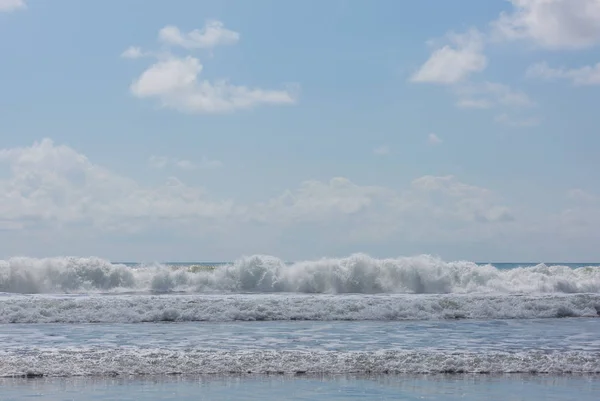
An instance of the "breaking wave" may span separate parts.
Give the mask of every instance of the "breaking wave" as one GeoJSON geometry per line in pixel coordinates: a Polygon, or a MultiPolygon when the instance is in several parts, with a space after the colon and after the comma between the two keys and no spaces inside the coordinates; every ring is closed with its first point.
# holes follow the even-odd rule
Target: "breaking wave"
{"type": "Polygon", "coordinates": [[[130,323],[153,322],[224,321],[386,321],[457,319],[525,319],[579,317],[597,317],[600,313],[600,295],[591,294],[555,295],[406,295],[393,294],[376,295],[232,294],[228,295],[103,295],[88,296],[42,295],[14,295],[0,298],[0,323],[130,323]]]}
{"type": "Polygon", "coordinates": [[[245,351],[226,351],[143,349],[71,349],[67,350],[31,349],[20,351],[1,352],[0,377],[81,376],[112,376],[186,374],[341,374],[347,373],[366,374],[434,374],[487,373],[494,374],[517,373],[537,373],[560,374],[569,373],[600,374],[600,353],[579,351],[561,352],[530,351],[513,353],[499,352],[397,351],[392,350],[372,352],[292,351],[249,350],[245,351]]]}
{"type": "Polygon", "coordinates": [[[600,267],[571,268],[566,266],[553,266],[541,265],[502,270],[490,265],[481,266],[471,262],[445,262],[437,258],[426,256],[392,259],[376,259],[360,253],[346,258],[333,258],[287,264],[279,258],[259,255],[243,258],[233,263],[219,266],[173,266],[163,265],[129,266],[95,258],[53,258],[39,259],[23,257],[0,261],[0,292],[30,294],[66,294],[104,292],[163,292],[222,293],[251,292],[333,293],[352,293],[375,294],[381,293],[432,294],[503,293],[600,293],[600,267]]]}

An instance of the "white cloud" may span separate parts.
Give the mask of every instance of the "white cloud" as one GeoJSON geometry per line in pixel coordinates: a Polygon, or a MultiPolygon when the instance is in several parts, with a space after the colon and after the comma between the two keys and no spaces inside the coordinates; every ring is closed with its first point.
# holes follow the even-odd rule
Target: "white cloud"
{"type": "Polygon", "coordinates": [[[536,106],[536,104],[527,94],[521,91],[513,89],[506,85],[490,82],[485,82],[481,84],[468,84],[460,85],[455,88],[455,92],[459,98],[456,103],[458,107],[465,108],[476,108],[480,109],[485,108],[499,107],[524,108],[536,106]]]}
{"type": "MultiPolygon", "coordinates": [[[[131,84],[130,89],[133,95],[139,98],[146,98],[159,100],[160,106],[190,113],[224,113],[244,109],[248,109],[261,105],[270,105],[293,104],[296,100],[296,91],[289,87],[285,90],[274,90],[248,87],[241,85],[234,85],[225,80],[212,81],[198,79],[204,67],[198,58],[190,56],[178,57],[168,53],[160,55],[155,63],[151,65],[131,84]]],[[[161,31],[161,39],[172,44],[179,44],[185,47],[192,46],[188,41],[192,40],[198,45],[209,46],[232,43],[232,36],[218,24],[209,25],[203,32],[195,31],[187,35],[187,39],[180,43],[176,39],[174,27],[161,31]]],[[[130,58],[137,58],[141,53],[134,46],[123,53],[130,58]]]]}
{"type": "Polygon", "coordinates": [[[166,60],[159,61],[148,68],[131,86],[132,93],[139,98],[155,98],[159,100],[162,106],[185,112],[196,113],[221,113],[250,108],[260,105],[294,104],[296,100],[288,90],[269,90],[232,85],[226,81],[211,82],[198,80],[198,76],[202,70],[199,60],[190,56],[183,58],[172,57],[166,60]]]}
{"type": "Polygon", "coordinates": [[[389,146],[385,145],[381,145],[383,146],[379,146],[372,150],[375,155],[381,155],[379,156],[387,155],[389,154],[391,150],[390,150],[389,146]]]}
{"type": "Polygon", "coordinates": [[[439,145],[444,142],[443,141],[442,139],[438,137],[435,133],[430,133],[428,136],[427,140],[428,144],[433,146],[438,145],[439,145]]]}
{"type": "Polygon", "coordinates": [[[144,52],[143,54],[141,47],[131,46],[125,50],[121,55],[121,57],[131,59],[135,59],[139,58],[144,57],[144,52]]]}
{"type": "Polygon", "coordinates": [[[438,48],[432,53],[430,57],[410,79],[413,83],[422,83],[452,84],[463,81],[471,74],[482,71],[487,67],[487,59],[483,52],[484,46],[483,35],[478,31],[473,29],[464,34],[459,34],[451,33],[446,36],[450,43],[438,48]]]}
{"type": "Polygon", "coordinates": [[[164,185],[147,189],[131,179],[116,174],[91,162],[83,155],[64,145],[56,145],[48,138],[29,147],[0,150],[0,164],[8,165],[10,173],[9,179],[0,181],[0,220],[4,222],[19,222],[23,225],[58,224],[89,224],[104,229],[123,229],[132,230],[153,222],[166,219],[177,221],[184,218],[222,219],[235,213],[235,207],[231,201],[211,201],[202,189],[187,186],[175,178],[170,178],[164,185]]]}
{"type": "Polygon", "coordinates": [[[234,31],[224,28],[224,23],[214,20],[206,23],[202,30],[195,29],[188,33],[182,33],[178,27],[170,25],[166,26],[159,31],[159,40],[165,44],[179,46],[189,49],[199,49],[197,48],[208,49],[222,45],[231,45],[239,42],[240,34],[234,31]]]}
{"type": "Polygon", "coordinates": [[[600,201],[600,197],[597,196],[586,191],[582,189],[572,189],[567,192],[567,195],[569,199],[577,201],[586,202],[598,202],[600,201]]]}
{"type": "Polygon", "coordinates": [[[313,222],[320,222],[325,219],[329,220],[358,214],[367,210],[377,197],[391,195],[391,191],[378,187],[361,187],[342,177],[332,178],[329,182],[311,181],[305,181],[297,190],[288,190],[281,195],[259,205],[257,212],[253,217],[263,222],[295,223],[308,221],[313,222]]]}
{"type": "Polygon", "coordinates": [[[502,13],[498,20],[491,23],[498,37],[508,40],[517,40],[521,39],[528,40],[542,47],[550,49],[577,49],[590,47],[600,43],[600,0],[510,0],[514,9],[509,13],[502,13]]]}
{"type": "Polygon", "coordinates": [[[475,83],[469,81],[469,77],[474,73],[483,71],[487,66],[487,59],[483,53],[484,47],[484,35],[473,29],[462,35],[449,34],[448,38],[452,44],[439,47],[433,52],[429,60],[411,77],[410,81],[420,83],[435,83],[449,85],[457,98],[455,103],[458,108],[469,109],[514,108],[523,108],[532,107],[537,104],[525,93],[503,84],[491,82],[475,83]]]}
{"type": "Polygon", "coordinates": [[[488,189],[463,183],[458,180],[453,176],[425,176],[412,181],[411,190],[406,196],[410,201],[411,209],[417,209],[416,204],[422,213],[432,213],[431,218],[438,219],[447,219],[464,222],[480,222],[484,223],[513,221],[514,217],[506,206],[500,205],[493,192],[488,189]]]}
{"type": "Polygon", "coordinates": [[[495,116],[495,122],[514,127],[532,127],[540,125],[541,121],[539,117],[528,117],[520,118],[514,117],[505,113],[495,116]]]}
{"type": "Polygon", "coordinates": [[[189,56],[185,58],[172,58],[158,62],[143,72],[141,76],[132,84],[131,89],[134,95],[141,97],[158,96],[171,94],[181,90],[185,90],[196,83],[197,79],[197,75],[201,72],[203,68],[198,59],[189,56]]]}
{"type": "Polygon", "coordinates": [[[149,159],[149,163],[153,168],[163,169],[169,166],[176,167],[183,170],[210,169],[214,169],[218,168],[222,166],[222,162],[217,160],[211,160],[204,156],[198,161],[196,162],[184,159],[171,158],[164,156],[151,156],[149,159]]]}
{"type": "Polygon", "coordinates": [[[198,168],[198,166],[192,162],[188,160],[183,159],[181,160],[177,160],[175,163],[176,166],[181,169],[186,170],[193,170],[197,168],[198,168]]]}
{"type": "Polygon", "coordinates": [[[552,225],[547,229],[560,234],[568,239],[577,239],[578,245],[582,239],[592,240],[593,249],[597,249],[597,228],[600,223],[600,196],[581,189],[574,189],[567,192],[567,196],[572,202],[568,207],[556,215],[550,216],[549,220],[552,225]]]}
{"type": "Polygon", "coordinates": [[[9,12],[28,7],[26,5],[26,4],[25,0],[0,0],[0,12],[9,12]]]}
{"type": "Polygon", "coordinates": [[[149,163],[152,167],[160,169],[165,168],[169,163],[169,158],[168,158],[164,156],[154,156],[154,155],[149,158],[149,163]]]}
{"type": "Polygon", "coordinates": [[[195,168],[208,169],[215,169],[219,168],[223,166],[223,164],[221,161],[207,158],[203,156],[199,163],[193,164],[195,168]]]}
{"type": "Polygon", "coordinates": [[[600,85],[600,62],[592,66],[586,66],[579,68],[572,69],[556,68],[552,68],[547,63],[543,62],[531,66],[527,71],[527,77],[535,77],[550,80],[563,79],[570,80],[575,85],[600,85]]]}
{"type": "MultiPolygon", "coordinates": [[[[535,102],[525,93],[502,84],[487,82],[480,84],[470,82],[471,76],[486,69],[488,62],[484,53],[485,47],[496,40],[505,41],[525,40],[545,49],[557,50],[562,49],[586,49],[600,44],[600,0],[507,0],[512,7],[489,24],[490,29],[483,32],[473,29],[462,35],[451,34],[447,35],[446,42],[435,46],[431,56],[409,80],[413,82],[447,84],[457,95],[456,106],[463,109],[524,108],[536,106],[535,102]]],[[[600,85],[600,64],[573,69],[551,68],[544,62],[531,67],[527,75],[550,79],[566,79],[577,85],[600,85]]],[[[503,110],[495,121],[514,126],[533,126],[541,123],[538,117],[532,117],[516,119],[508,116],[503,110]]]]}
{"type": "Polygon", "coordinates": [[[429,240],[433,238],[451,241],[460,232],[463,240],[470,238],[479,238],[490,224],[503,224],[512,222],[514,218],[508,208],[502,205],[491,191],[462,183],[451,176],[445,177],[426,176],[413,181],[407,190],[396,191],[383,187],[358,185],[345,178],[339,177],[326,182],[316,181],[305,181],[297,190],[289,190],[280,196],[259,205],[251,216],[263,224],[281,224],[293,227],[310,223],[317,225],[322,232],[362,242],[401,238],[407,240],[429,240]]]}
{"type": "Polygon", "coordinates": [[[188,186],[173,176],[163,185],[156,187],[144,187],[134,180],[117,174],[93,163],[85,156],[64,145],[56,145],[49,138],[27,147],[0,150],[0,166],[8,167],[8,177],[0,181],[0,226],[4,229],[48,229],[91,226],[100,231],[118,230],[127,232],[142,231],[153,226],[165,229],[174,225],[198,229],[200,221],[204,230],[218,230],[227,227],[257,223],[275,230],[298,225],[317,225],[320,233],[323,225],[343,231],[340,235],[352,236],[363,235],[422,235],[426,236],[449,235],[447,230],[472,230],[473,236],[478,233],[476,225],[506,222],[512,219],[509,211],[499,202],[491,191],[462,183],[453,177],[423,177],[414,181],[408,189],[401,191],[375,186],[362,186],[341,177],[326,182],[306,181],[297,188],[262,202],[242,204],[229,200],[215,200],[200,188],[188,186]]]}

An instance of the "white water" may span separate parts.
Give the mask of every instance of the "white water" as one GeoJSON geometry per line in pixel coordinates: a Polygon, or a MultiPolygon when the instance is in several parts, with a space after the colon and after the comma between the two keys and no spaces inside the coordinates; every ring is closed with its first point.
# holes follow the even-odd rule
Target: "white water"
{"type": "MultiPolygon", "coordinates": [[[[428,373],[600,373],[600,354],[587,333],[577,332],[550,342],[538,341],[532,318],[598,317],[600,313],[600,267],[536,266],[504,269],[467,262],[447,262],[428,256],[380,260],[359,254],[346,258],[287,263],[270,256],[253,256],[210,270],[192,271],[189,266],[148,265],[132,267],[95,258],[14,258],[0,262],[0,336],[8,346],[0,348],[0,376],[19,377],[24,375],[73,376],[195,374],[428,373]],[[210,325],[210,342],[199,334],[158,342],[166,336],[153,328],[152,334],[136,336],[117,332],[114,323],[126,323],[124,330],[135,331],[129,323],[153,322],[202,322],[260,321],[264,323],[240,323],[253,339],[218,341],[229,332],[222,323],[210,325]],[[414,322],[395,323],[413,327],[410,335],[394,337],[395,346],[373,344],[360,330],[368,330],[369,321],[425,321],[464,324],[454,319],[470,319],[473,335],[453,346],[443,344],[434,349],[430,338],[460,337],[462,329],[455,325],[450,334],[435,327],[426,330],[414,322]],[[296,321],[340,321],[351,321],[357,331],[350,335],[339,330],[320,342],[323,349],[316,348],[314,335],[291,336],[285,327],[296,321]],[[523,319],[522,335],[498,339],[488,325],[493,319],[523,319]],[[109,325],[90,325],[82,336],[72,336],[74,323],[105,323],[109,325]],[[7,323],[57,323],[59,329],[7,323]],[[50,333],[41,341],[34,339],[41,331],[50,333]],[[277,335],[265,333],[270,324],[277,335]]],[[[576,326],[595,332],[597,319],[559,319],[543,321],[576,326]]],[[[177,329],[170,325],[155,325],[173,336],[177,329]]]]}
{"type": "Polygon", "coordinates": [[[447,262],[428,256],[393,259],[375,259],[366,255],[358,254],[347,258],[304,261],[286,265],[282,260],[269,256],[254,256],[241,259],[232,264],[218,267],[213,271],[190,272],[187,267],[176,267],[157,264],[148,266],[130,267],[95,258],[57,258],[37,259],[23,257],[0,261],[0,292],[11,293],[45,294],[167,291],[204,293],[265,292],[326,293],[361,293],[366,294],[389,293],[444,294],[492,293],[600,293],[600,267],[584,267],[575,269],[565,266],[547,266],[542,264],[537,266],[500,270],[491,265],[481,266],[471,262],[447,262]]]}
{"type": "Polygon", "coordinates": [[[504,352],[489,352],[399,351],[351,352],[250,350],[246,351],[217,351],[195,350],[178,351],[159,349],[108,349],[104,350],[79,348],[75,349],[30,349],[18,352],[0,351],[0,377],[12,377],[29,375],[60,376],[149,375],[182,374],[322,374],[361,373],[365,374],[436,373],[600,373],[600,353],[571,351],[567,352],[541,352],[537,351],[510,353],[504,352]]]}
{"type": "Polygon", "coordinates": [[[350,320],[354,321],[375,320],[387,321],[400,320],[467,319],[517,319],[583,317],[597,317],[600,310],[600,295],[593,294],[514,295],[415,295],[387,294],[383,295],[267,294],[189,295],[97,295],[93,296],[37,295],[11,295],[0,298],[0,323],[119,323],[198,321],[262,321],[307,320],[321,321],[350,320]]]}

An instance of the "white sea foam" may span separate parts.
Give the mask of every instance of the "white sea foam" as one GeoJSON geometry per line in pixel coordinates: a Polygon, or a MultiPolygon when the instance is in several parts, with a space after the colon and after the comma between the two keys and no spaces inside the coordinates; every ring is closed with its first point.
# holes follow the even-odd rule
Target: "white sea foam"
{"type": "Polygon", "coordinates": [[[362,293],[366,294],[389,293],[444,294],[459,293],[600,293],[600,267],[584,267],[575,269],[565,266],[547,266],[543,264],[535,266],[504,270],[498,269],[491,265],[481,266],[471,262],[445,262],[437,258],[427,256],[393,259],[375,259],[363,254],[357,254],[346,258],[305,261],[288,264],[277,258],[269,256],[254,256],[243,258],[231,264],[205,270],[161,265],[131,267],[95,258],[14,258],[0,262],[0,292],[11,293],[69,293],[163,291],[180,291],[201,293],[230,292],[362,293]]]}
{"type": "Polygon", "coordinates": [[[70,349],[66,350],[38,349],[29,349],[18,352],[0,351],[0,377],[39,376],[90,376],[196,374],[337,374],[346,373],[379,374],[485,373],[550,373],[554,374],[569,373],[600,373],[600,353],[571,351],[567,352],[483,352],[397,351],[351,352],[250,350],[244,351],[213,351],[195,350],[177,351],[161,349],[70,349]]]}
{"type": "Polygon", "coordinates": [[[187,295],[97,295],[91,296],[41,295],[22,295],[0,298],[0,323],[113,323],[204,321],[265,321],[300,320],[329,321],[349,320],[353,321],[370,320],[392,321],[397,320],[469,319],[518,319],[576,317],[597,317],[600,310],[600,295],[595,294],[511,295],[463,295],[459,294],[441,295],[417,295],[395,294],[374,295],[356,294],[352,295],[304,294],[252,294],[202,295],[191,294],[187,295]]]}

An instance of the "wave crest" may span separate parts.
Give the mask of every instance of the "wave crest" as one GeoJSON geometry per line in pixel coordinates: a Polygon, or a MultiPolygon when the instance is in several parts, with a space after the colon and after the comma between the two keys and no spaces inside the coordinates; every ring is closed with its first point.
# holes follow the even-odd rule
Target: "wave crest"
{"type": "Polygon", "coordinates": [[[441,294],[464,293],[600,293],[600,267],[576,267],[540,265],[503,270],[490,265],[483,266],[464,261],[448,262],[429,256],[422,256],[392,259],[376,259],[363,254],[357,254],[346,258],[331,258],[287,264],[280,259],[270,256],[258,255],[242,258],[233,263],[211,268],[207,266],[171,266],[157,264],[131,267],[96,258],[13,258],[0,262],[0,293],[74,293],[136,291],[176,291],[205,293],[216,292],[285,292],[308,293],[362,293],[367,294],[390,293],[441,294]]]}

